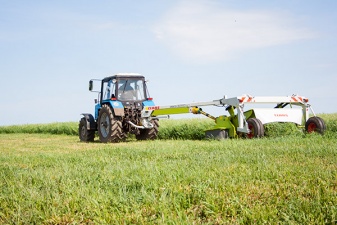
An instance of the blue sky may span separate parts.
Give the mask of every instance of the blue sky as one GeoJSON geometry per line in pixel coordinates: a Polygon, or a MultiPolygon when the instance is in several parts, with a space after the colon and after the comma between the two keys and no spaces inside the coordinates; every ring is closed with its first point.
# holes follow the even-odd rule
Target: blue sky
{"type": "MultiPolygon", "coordinates": [[[[157,105],[165,105],[216,100],[225,95],[231,97],[247,94],[255,96],[282,96],[297,94],[308,97],[316,113],[337,113],[337,106],[334,102],[337,97],[337,12],[337,0],[310,1],[306,0],[287,0],[283,1],[263,0],[242,1],[238,0],[192,0],[188,1],[168,0],[156,1],[152,0],[126,1],[105,0],[97,1],[38,1],[0,0],[0,69],[1,79],[0,100],[1,110],[0,125],[78,121],[82,112],[93,113],[95,93],[88,92],[88,81],[92,78],[101,78],[121,72],[136,72],[145,75],[149,81],[149,90],[157,105]]],[[[227,113],[223,110],[211,106],[207,111],[216,116],[227,113]]]]}

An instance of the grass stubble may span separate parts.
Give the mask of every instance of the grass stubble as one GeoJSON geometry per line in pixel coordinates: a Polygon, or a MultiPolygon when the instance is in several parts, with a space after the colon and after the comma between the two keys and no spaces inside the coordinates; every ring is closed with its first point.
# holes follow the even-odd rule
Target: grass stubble
{"type": "MultiPolygon", "coordinates": [[[[80,143],[76,135],[54,135],[47,132],[39,133],[1,132],[0,139],[1,154],[0,159],[0,224],[248,224],[276,223],[285,224],[335,224],[337,219],[337,149],[335,116],[332,120],[326,115],[328,123],[328,133],[323,136],[314,134],[306,135],[295,131],[282,137],[275,127],[269,128],[269,133],[273,132],[277,134],[266,138],[250,140],[236,139],[223,141],[209,140],[195,140],[188,138],[177,140],[173,137],[154,141],[136,141],[132,138],[124,142],[115,144],[89,143],[80,143]]],[[[190,121],[181,128],[176,123],[173,132],[190,129],[197,130],[199,126],[190,121]]]]}

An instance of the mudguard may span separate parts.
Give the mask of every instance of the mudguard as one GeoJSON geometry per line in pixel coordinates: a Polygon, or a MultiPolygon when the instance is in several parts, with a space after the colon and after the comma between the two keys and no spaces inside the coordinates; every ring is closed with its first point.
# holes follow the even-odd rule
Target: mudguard
{"type": "Polygon", "coordinates": [[[82,115],[86,118],[87,124],[87,130],[97,130],[97,124],[94,118],[91,114],[87,113],[83,113],[80,115],[82,115]]]}
{"type": "MultiPolygon", "coordinates": [[[[114,116],[124,116],[124,107],[122,103],[122,102],[115,100],[104,100],[103,102],[102,100],[102,105],[105,104],[109,104],[114,114],[114,116]]],[[[100,110],[97,110],[97,119],[98,117],[98,111],[100,110]]]]}

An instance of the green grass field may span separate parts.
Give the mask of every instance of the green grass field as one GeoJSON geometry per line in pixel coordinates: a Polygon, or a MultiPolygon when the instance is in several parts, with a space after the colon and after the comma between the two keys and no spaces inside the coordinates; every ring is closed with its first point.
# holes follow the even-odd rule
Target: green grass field
{"type": "Polygon", "coordinates": [[[337,114],[326,114],[321,116],[327,123],[328,130],[324,136],[316,134],[305,135],[294,126],[274,124],[267,126],[267,137],[260,139],[231,139],[223,141],[209,140],[202,140],[202,130],[210,124],[208,120],[189,120],[185,121],[173,120],[162,120],[159,141],[136,141],[131,137],[125,142],[115,144],[89,143],[80,143],[77,134],[77,123],[57,123],[53,124],[0,127],[0,224],[337,224],[337,114]]]}

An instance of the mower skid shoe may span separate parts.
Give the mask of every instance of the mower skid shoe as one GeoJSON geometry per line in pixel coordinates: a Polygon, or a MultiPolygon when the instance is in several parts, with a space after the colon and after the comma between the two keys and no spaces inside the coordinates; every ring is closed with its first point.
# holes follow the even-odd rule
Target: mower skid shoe
{"type": "Polygon", "coordinates": [[[221,140],[228,139],[228,130],[222,130],[219,129],[215,130],[208,130],[205,132],[207,140],[208,139],[212,139],[221,140]]]}

